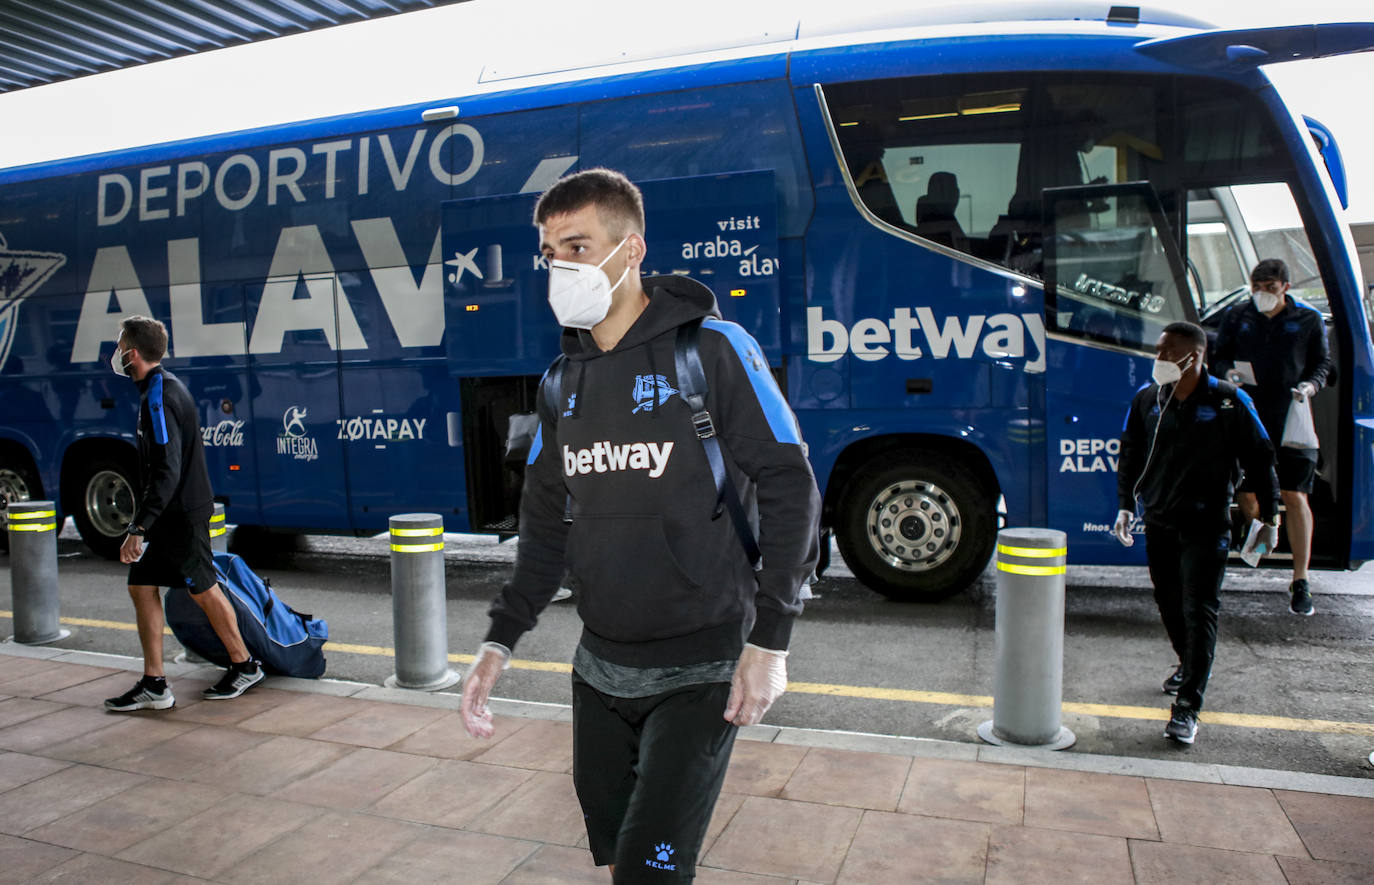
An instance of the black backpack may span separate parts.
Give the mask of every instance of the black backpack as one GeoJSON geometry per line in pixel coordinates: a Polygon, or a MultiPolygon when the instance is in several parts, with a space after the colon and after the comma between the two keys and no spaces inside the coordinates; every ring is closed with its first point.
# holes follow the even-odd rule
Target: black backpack
{"type": "MultiPolygon", "coordinates": [[[[680,396],[690,409],[694,429],[703,446],[713,477],[716,489],[716,501],[712,518],[718,518],[724,510],[728,510],[738,537],[752,567],[757,568],[761,557],[756,536],[726,465],[724,456],[709,412],[706,407],[706,396],[709,389],[700,355],[699,343],[701,318],[677,327],[674,357],[680,396]]],[[[550,414],[557,422],[562,402],[562,378],[567,356],[560,354],[551,364],[541,384],[541,389],[550,414]]],[[[571,522],[571,499],[565,505],[565,522],[571,522]]]]}

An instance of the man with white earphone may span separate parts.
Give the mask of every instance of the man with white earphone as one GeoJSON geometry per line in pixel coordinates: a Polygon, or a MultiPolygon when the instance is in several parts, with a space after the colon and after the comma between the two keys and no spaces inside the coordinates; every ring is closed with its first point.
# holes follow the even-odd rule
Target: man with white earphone
{"type": "Polygon", "coordinates": [[[1180,665],[1164,684],[1164,692],[1177,695],[1164,736],[1184,744],[1192,744],[1215,651],[1219,595],[1230,546],[1230,504],[1242,471],[1254,488],[1261,518],[1267,523],[1261,542],[1271,551],[1277,538],[1279,498],[1274,449],[1248,395],[1232,384],[1207,374],[1205,364],[1207,341],[1204,329],[1192,323],[1176,322],[1166,326],[1158,340],[1151,384],[1144,385],[1133,398],[1121,435],[1118,480],[1119,512],[1113,531],[1122,544],[1130,547],[1137,497],[1143,505],[1147,558],[1155,599],[1180,665]]]}

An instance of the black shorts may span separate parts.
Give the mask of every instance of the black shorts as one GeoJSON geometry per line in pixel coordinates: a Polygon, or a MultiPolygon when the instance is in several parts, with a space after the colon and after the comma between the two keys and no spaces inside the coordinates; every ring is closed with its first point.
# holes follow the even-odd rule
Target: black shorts
{"type": "Polygon", "coordinates": [[[616,864],[616,883],[690,881],[728,765],[737,729],[722,717],[730,693],[729,683],[709,683],[689,686],[649,697],[625,699],[604,695],[573,673],[574,783],[584,815],[591,850],[596,865],[616,864]]]}
{"type": "MultiPolygon", "coordinates": [[[[1317,450],[1297,449],[1291,447],[1279,446],[1276,452],[1277,461],[1276,469],[1280,490],[1310,494],[1313,489],[1316,472],[1318,454],[1317,450]]],[[[1239,491],[1254,492],[1250,477],[1245,477],[1239,487],[1239,491]]]]}
{"type": "Polygon", "coordinates": [[[144,539],[145,547],[143,557],[130,565],[128,579],[129,586],[186,587],[192,595],[202,593],[214,586],[218,581],[213,565],[208,519],[199,521],[176,517],[169,518],[164,516],[152,525],[144,539]]]}

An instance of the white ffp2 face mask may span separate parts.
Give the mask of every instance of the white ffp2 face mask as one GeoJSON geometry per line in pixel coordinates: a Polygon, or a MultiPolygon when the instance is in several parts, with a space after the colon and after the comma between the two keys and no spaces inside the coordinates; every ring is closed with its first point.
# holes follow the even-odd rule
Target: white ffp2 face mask
{"type": "Polygon", "coordinates": [[[584,264],[554,259],[550,260],[549,302],[560,325],[564,327],[590,330],[604,320],[611,306],[613,291],[623,282],[629,271],[628,266],[613,286],[601,267],[629,241],[627,236],[603,261],[596,265],[584,264]]]}
{"type": "Polygon", "coordinates": [[[110,361],[111,367],[115,374],[124,377],[128,377],[128,369],[126,359],[127,350],[122,350],[117,347],[110,361]]]}
{"type": "Polygon", "coordinates": [[[1273,293],[1263,289],[1258,289],[1251,292],[1252,300],[1256,309],[1262,313],[1268,313],[1276,308],[1280,303],[1283,297],[1282,295],[1273,293]]]}
{"type": "Polygon", "coordinates": [[[1183,373],[1192,365],[1193,356],[1190,355],[1184,359],[1184,365],[1181,366],[1177,363],[1161,359],[1156,359],[1153,364],[1151,376],[1155,383],[1160,386],[1177,383],[1182,377],[1183,373]]]}

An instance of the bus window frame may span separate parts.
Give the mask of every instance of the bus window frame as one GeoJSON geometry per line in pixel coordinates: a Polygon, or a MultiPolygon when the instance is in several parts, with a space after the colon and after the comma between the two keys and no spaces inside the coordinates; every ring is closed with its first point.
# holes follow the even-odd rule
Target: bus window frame
{"type": "Polygon", "coordinates": [[[1124,349],[1136,353],[1153,352],[1153,342],[1142,341],[1138,348],[1121,342],[1100,340],[1089,335],[1062,329],[1058,322],[1058,261],[1056,249],[1058,227],[1055,206],[1069,202],[1081,204],[1095,199],[1128,196],[1140,197],[1149,214],[1168,263],[1185,320],[1198,323],[1197,304],[1187,277],[1187,270],[1176,240],[1177,234],[1169,223],[1158,194],[1148,181],[1131,182],[1046,188],[1042,190],[1043,222],[1043,237],[1042,244],[1045,326],[1046,332],[1080,343],[1124,349]]]}

